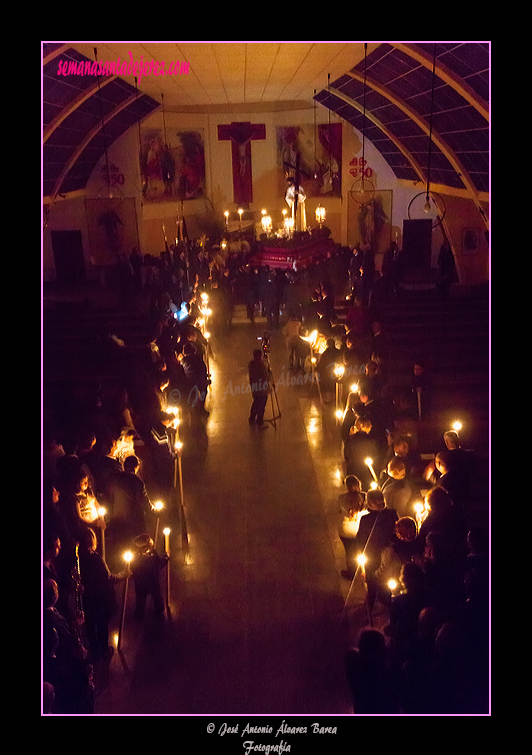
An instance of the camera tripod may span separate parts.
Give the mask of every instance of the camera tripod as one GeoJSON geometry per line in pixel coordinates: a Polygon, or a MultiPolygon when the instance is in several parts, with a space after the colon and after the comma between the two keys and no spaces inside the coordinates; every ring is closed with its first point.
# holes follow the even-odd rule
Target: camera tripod
{"type": "Polygon", "coordinates": [[[269,359],[269,356],[267,347],[263,347],[263,351],[270,383],[269,393],[272,411],[272,417],[269,419],[264,419],[264,422],[268,422],[276,429],[276,421],[281,417],[281,413],[277,395],[275,382],[269,359]]]}

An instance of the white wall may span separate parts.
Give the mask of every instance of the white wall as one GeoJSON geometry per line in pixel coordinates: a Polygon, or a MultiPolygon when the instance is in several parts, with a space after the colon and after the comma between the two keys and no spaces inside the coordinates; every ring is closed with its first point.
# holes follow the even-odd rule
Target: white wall
{"type": "MultiPolygon", "coordinates": [[[[279,112],[187,114],[165,113],[166,129],[192,130],[201,129],[204,135],[206,175],[206,192],[209,200],[188,200],[184,202],[185,217],[203,217],[213,211],[216,218],[222,223],[224,210],[237,211],[233,199],[231,146],[229,141],[218,141],[218,124],[242,121],[266,124],[266,140],[252,141],[253,202],[250,207],[259,219],[261,208],[266,208],[275,222],[280,221],[282,209],[287,207],[277,162],[276,127],[329,122],[329,113],[321,106],[305,109],[279,112]]],[[[179,207],[174,203],[142,203],[138,156],[139,150],[138,127],[134,126],[108,148],[109,164],[116,167],[124,182],[117,188],[123,196],[135,198],[140,252],[158,254],[164,247],[163,222],[171,243],[179,207]]],[[[351,160],[362,156],[362,134],[342,120],[343,136],[342,197],[309,198],[306,203],[307,223],[314,223],[314,209],[320,201],[327,211],[326,225],[331,229],[333,239],[343,245],[354,245],[357,234],[349,211],[353,203],[348,194],[356,178],[350,174],[351,160]]],[[[371,180],[376,191],[393,191],[393,198],[390,237],[401,245],[403,220],[408,218],[408,207],[411,199],[425,188],[421,181],[417,186],[402,186],[380,154],[367,139],[363,148],[367,166],[372,170],[371,180]]],[[[43,240],[43,273],[45,280],[53,279],[54,270],[49,233],[52,229],[81,229],[87,268],[91,277],[96,277],[97,271],[91,271],[90,260],[91,253],[82,199],[58,201],[52,208],[49,225],[43,240]]],[[[106,160],[102,157],[92,174],[85,191],[86,197],[97,197],[105,185],[101,172],[106,160]]],[[[163,128],[163,114],[158,112],[147,119],[140,128],[163,128]]],[[[433,235],[433,257],[434,261],[442,241],[442,235],[436,231],[433,235]]],[[[470,219],[464,221],[467,227],[476,227],[477,216],[473,213],[470,219]]],[[[487,267],[482,264],[470,267],[472,269],[482,271],[487,267]]],[[[452,247],[456,254],[459,244],[457,238],[452,247]]],[[[337,116],[331,115],[331,122],[340,121],[337,116]]]]}

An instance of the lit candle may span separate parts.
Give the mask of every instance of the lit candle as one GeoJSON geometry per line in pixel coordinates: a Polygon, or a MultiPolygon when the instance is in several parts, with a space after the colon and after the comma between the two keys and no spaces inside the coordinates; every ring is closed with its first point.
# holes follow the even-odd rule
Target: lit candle
{"type": "Polygon", "coordinates": [[[462,424],[460,421],[456,421],[452,424],[452,428],[458,433],[462,428],[462,424]]]}
{"type": "Polygon", "coordinates": [[[360,554],[356,559],[359,566],[361,570],[362,575],[364,576],[365,574],[365,565],[367,561],[367,559],[365,555],[364,554],[360,554]]]}
{"type": "Polygon", "coordinates": [[[357,512],[351,517],[344,520],[344,531],[348,532],[352,537],[356,536],[358,532],[361,515],[361,512],[357,512]]]}
{"type": "Polygon", "coordinates": [[[357,383],[353,383],[350,387],[350,391],[353,393],[358,393],[359,387],[357,383]]]}
{"type": "Polygon", "coordinates": [[[170,554],[169,545],[169,541],[170,529],[166,527],[163,531],[164,537],[164,542],[165,552],[168,557],[170,554]]]}
{"type": "Polygon", "coordinates": [[[242,230],[242,219],[243,209],[239,208],[238,210],[239,218],[239,228],[241,232],[242,230]]]}
{"type": "Polygon", "coordinates": [[[224,212],[225,219],[225,223],[226,229],[228,228],[228,224],[229,212],[227,211],[224,212]]]}
{"type": "Polygon", "coordinates": [[[421,525],[427,516],[430,510],[430,506],[426,503],[419,502],[415,503],[413,507],[415,512],[416,521],[418,525],[418,530],[421,525]]]}
{"type": "Polygon", "coordinates": [[[397,587],[397,581],[394,579],[390,579],[387,583],[391,593],[395,592],[394,591],[397,587]]]}
{"type": "Polygon", "coordinates": [[[373,468],[373,460],[369,457],[364,460],[366,465],[367,465],[375,482],[379,482],[376,474],[373,468]]]}

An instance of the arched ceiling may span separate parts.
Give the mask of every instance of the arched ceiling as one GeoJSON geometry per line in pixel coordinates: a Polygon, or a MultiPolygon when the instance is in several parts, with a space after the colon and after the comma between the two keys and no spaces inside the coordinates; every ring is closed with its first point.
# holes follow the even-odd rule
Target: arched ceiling
{"type": "Polygon", "coordinates": [[[43,195],[47,199],[83,189],[104,150],[127,130],[161,107],[174,112],[244,112],[304,108],[316,102],[355,127],[382,155],[398,179],[426,182],[431,130],[430,182],[454,192],[464,193],[479,204],[489,198],[489,126],[490,42],[368,43],[365,58],[363,42],[286,42],[66,43],[43,43],[43,47],[42,111],[43,117],[43,195]],[[98,61],[156,61],[188,63],[188,72],[177,75],[147,75],[136,78],[131,74],[98,76],[57,73],[61,59],[74,66],[95,60],[95,48],[98,61]],[[434,98],[432,94],[434,52],[436,56],[434,98]]]}

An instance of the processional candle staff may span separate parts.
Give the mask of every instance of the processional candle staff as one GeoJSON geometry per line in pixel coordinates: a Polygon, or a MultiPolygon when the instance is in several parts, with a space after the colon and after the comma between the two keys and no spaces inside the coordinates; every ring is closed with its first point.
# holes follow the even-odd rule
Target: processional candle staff
{"type": "Polygon", "coordinates": [[[418,414],[418,418],[420,421],[422,417],[421,402],[421,389],[422,388],[418,387],[416,388],[417,400],[418,414]]]}
{"type": "Polygon", "coordinates": [[[334,373],[336,378],[335,389],[336,406],[335,411],[335,415],[338,421],[343,417],[343,413],[340,409],[341,394],[340,394],[342,386],[340,382],[344,374],[345,370],[344,365],[336,365],[334,369],[334,373]]]}
{"type": "Polygon", "coordinates": [[[180,501],[182,508],[184,504],[183,487],[182,465],[181,452],[183,447],[183,443],[178,439],[176,438],[174,445],[174,488],[178,487],[177,486],[177,479],[179,475],[180,501]]]}
{"type": "Polygon", "coordinates": [[[170,554],[169,538],[170,530],[167,526],[163,531],[164,536],[164,540],[165,554],[168,560],[166,567],[166,603],[167,609],[169,609],[170,599],[170,568],[169,564],[170,554]]]}
{"type": "Polygon", "coordinates": [[[238,209],[239,219],[239,226],[240,234],[242,231],[242,215],[244,210],[240,208],[238,209]]]}
{"type": "Polygon", "coordinates": [[[163,501],[156,501],[153,505],[153,510],[158,513],[156,520],[156,525],[154,537],[154,543],[155,549],[157,546],[158,534],[160,519],[160,513],[164,507],[163,501]]]}
{"type": "Polygon", "coordinates": [[[126,563],[126,573],[122,603],[120,625],[117,644],[117,650],[120,650],[124,627],[126,606],[127,602],[128,584],[131,573],[130,568],[130,563],[133,558],[133,553],[130,551],[126,551],[123,556],[126,563]]]}
{"type": "Polygon", "coordinates": [[[105,563],[106,559],[105,534],[106,524],[105,519],[106,509],[101,506],[98,510],[99,523],[101,534],[102,559],[105,563]]]}

